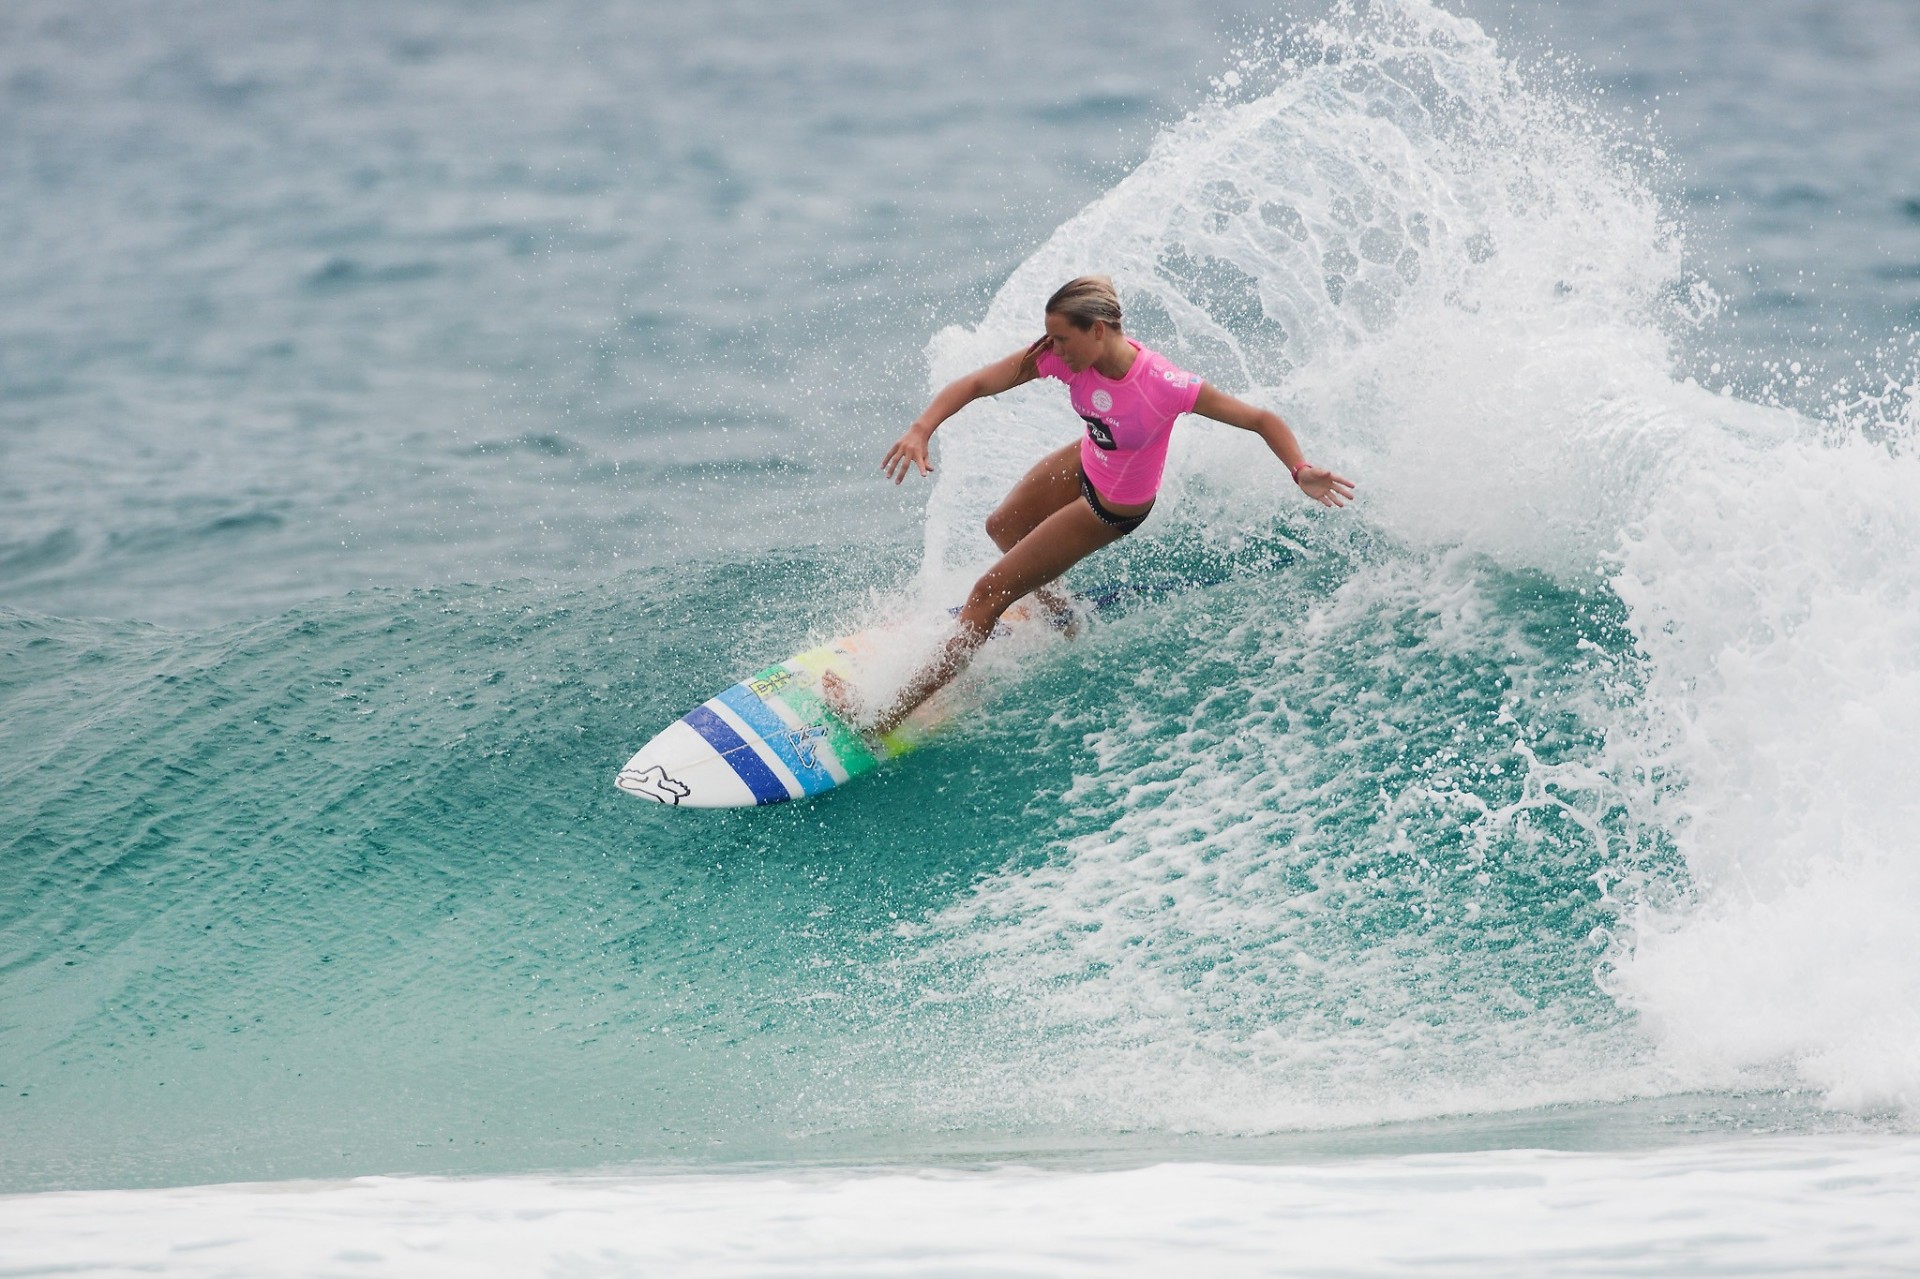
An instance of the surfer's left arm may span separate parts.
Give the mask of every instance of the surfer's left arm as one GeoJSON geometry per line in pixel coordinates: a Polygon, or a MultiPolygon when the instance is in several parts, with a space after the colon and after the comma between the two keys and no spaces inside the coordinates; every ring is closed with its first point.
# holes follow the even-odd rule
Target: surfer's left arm
{"type": "Polygon", "coordinates": [[[1353,498],[1354,489],[1352,481],[1327,469],[1310,464],[1292,431],[1278,414],[1249,404],[1220,391],[1210,383],[1202,384],[1192,412],[1251,432],[1261,437],[1307,496],[1329,507],[1341,507],[1353,498]]]}

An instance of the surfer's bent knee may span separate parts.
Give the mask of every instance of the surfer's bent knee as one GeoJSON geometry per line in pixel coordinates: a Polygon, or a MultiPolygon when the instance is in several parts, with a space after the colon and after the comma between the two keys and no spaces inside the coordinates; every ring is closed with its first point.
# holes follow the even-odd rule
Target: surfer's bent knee
{"type": "Polygon", "coordinates": [[[986,519],[984,527],[989,538],[995,545],[1003,550],[1008,549],[1008,542],[1003,539],[1003,535],[1011,532],[1012,518],[1003,507],[994,510],[986,519]]]}

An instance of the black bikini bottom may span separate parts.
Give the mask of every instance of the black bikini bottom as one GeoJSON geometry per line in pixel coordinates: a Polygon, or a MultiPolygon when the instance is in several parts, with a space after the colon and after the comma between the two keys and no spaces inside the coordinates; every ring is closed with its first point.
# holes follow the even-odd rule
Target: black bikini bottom
{"type": "Polygon", "coordinates": [[[1151,510],[1134,516],[1124,516],[1114,512],[1103,504],[1090,480],[1082,469],[1080,475],[1081,492],[1093,512],[1101,521],[1125,534],[1133,531],[1144,523],[1151,510]]]}

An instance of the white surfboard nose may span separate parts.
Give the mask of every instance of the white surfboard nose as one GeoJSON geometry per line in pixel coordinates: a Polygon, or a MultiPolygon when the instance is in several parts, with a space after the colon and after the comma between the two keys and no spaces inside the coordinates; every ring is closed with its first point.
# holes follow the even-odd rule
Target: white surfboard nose
{"type": "Polygon", "coordinates": [[[642,747],[618,773],[614,784],[625,793],[671,806],[695,808],[752,806],[763,801],[743,779],[734,766],[684,719],[675,721],[642,747]]]}

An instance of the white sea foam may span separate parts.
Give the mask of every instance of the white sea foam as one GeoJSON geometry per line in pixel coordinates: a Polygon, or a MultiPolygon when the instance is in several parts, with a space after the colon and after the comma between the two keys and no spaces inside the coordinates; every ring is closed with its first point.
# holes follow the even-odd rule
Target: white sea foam
{"type": "Polygon", "coordinates": [[[1908,1274],[1920,1260],[1920,1146],[1912,1140],[1802,1139],[1705,1146],[1629,1155],[1531,1151],[1415,1156],[1298,1166],[1171,1164],[1103,1172],[980,1171],[844,1172],[639,1177],[408,1179],[45,1194],[0,1199],[0,1232],[11,1274],[215,1276],[632,1274],[901,1276],[1372,1275],[1407,1270],[1480,1279],[1543,1274],[1908,1274]]]}
{"type": "Polygon", "coordinates": [[[1668,820],[1696,877],[1697,899],[1687,911],[1649,914],[1614,978],[1624,1000],[1647,1013],[1671,1051],[1719,1067],[1786,1066],[1845,1106],[1911,1108],[1920,1102],[1920,962],[1911,937],[1920,900],[1920,735],[1920,458],[1855,437],[1833,441],[1801,440],[1757,451],[1729,442],[1673,481],[1626,540],[1615,588],[1629,605],[1650,674],[1640,740],[1645,766],[1679,772],[1688,784],[1665,799],[1668,820]]]}

